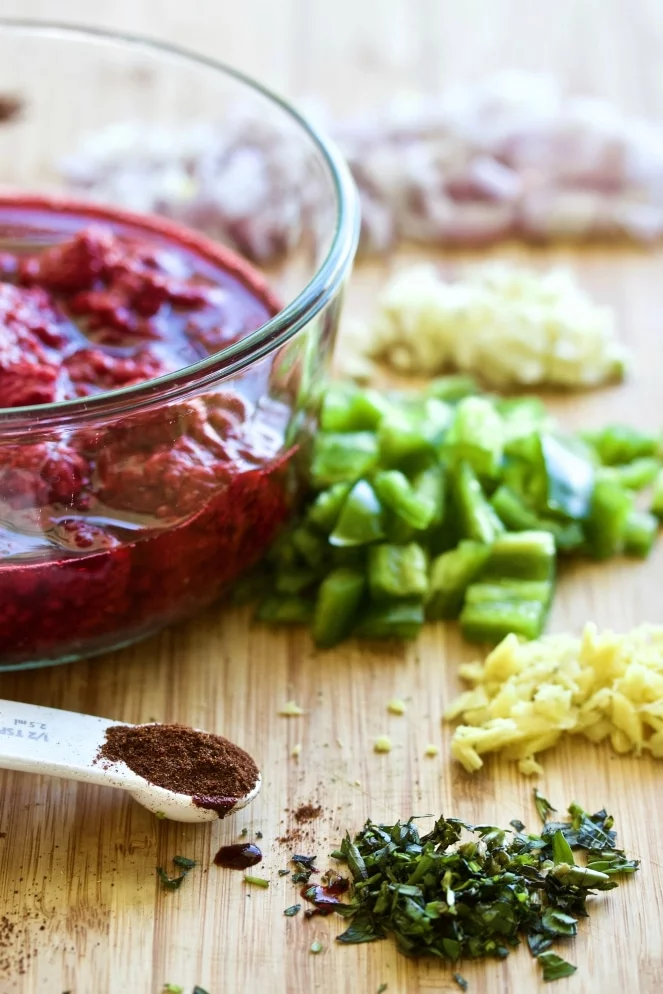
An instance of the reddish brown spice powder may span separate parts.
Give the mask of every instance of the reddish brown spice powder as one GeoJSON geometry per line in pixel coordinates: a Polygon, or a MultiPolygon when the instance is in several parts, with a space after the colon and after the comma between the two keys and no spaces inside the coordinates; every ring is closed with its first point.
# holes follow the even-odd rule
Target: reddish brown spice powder
{"type": "Polygon", "coordinates": [[[294,812],[295,821],[299,824],[317,819],[322,815],[322,805],[314,805],[309,803],[300,805],[294,812]]]}
{"type": "Polygon", "coordinates": [[[251,756],[224,737],[194,730],[188,726],[177,724],[151,724],[134,726],[116,725],[107,729],[105,741],[96,759],[109,762],[123,762],[134,772],[152,784],[179,793],[191,795],[195,805],[217,811],[221,818],[232,809],[239,799],[247,794],[254,788],[260,773],[251,756]]]}

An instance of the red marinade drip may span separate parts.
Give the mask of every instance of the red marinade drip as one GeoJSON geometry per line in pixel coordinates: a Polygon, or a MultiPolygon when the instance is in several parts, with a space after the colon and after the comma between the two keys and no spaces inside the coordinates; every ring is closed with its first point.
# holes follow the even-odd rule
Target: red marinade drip
{"type": "MultiPolygon", "coordinates": [[[[230,581],[259,558],[288,514],[287,462],[282,443],[289,412],[283,404],[261,400],[260,407],[229,388],[124,419],[107,426],[55,434],[31,444],[0,443],[0,660],[4,663],[87,654],[119,641],[130,641],[211,601],[230,581]]],[[[0,252],[0,408],[50,403],[133,385],[195,362],[252,332],[277,309],[260,276],[218,245],[197,254],[197,238],[184,231],[178,243],[173,225],[152,222],[127,234],[110,213],[106,224],[85,224],[91,208],[80,207],[79,230],[34,254],[0,252]]],[[[25,210],[24,232],[46,219],[57,236],[61,214],[42,205],[36,216],[25,210]]],[[[11,223],[3,224],[3,204],[0,200],[0,231],[12,230],[21,214],[20,201],[11,203],[11,223]]],[[[71,232],[76,213],[68,206],[61,231],[71,232]]]]}
{"type": "Polygon", "coordinates": [[[244,870],[261,862],[262,858],[262,852],[258,847],[251,843],[238,843],[223,846],[219,849],[214,858],[214,863],[220,867],[240,870],[244,870]]]}

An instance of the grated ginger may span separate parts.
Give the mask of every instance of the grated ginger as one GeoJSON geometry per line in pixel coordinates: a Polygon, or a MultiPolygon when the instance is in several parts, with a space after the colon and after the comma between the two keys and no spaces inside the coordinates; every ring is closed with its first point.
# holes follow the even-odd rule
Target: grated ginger
{"type": "Polygon", "coordinates": [[[663,626],[643,625],[622,636],[609,631],[599,634],[594,624],[588,624],[580,638],[568,635],[553,635],[522,644],[514,634],[508,635],[488,656],[483,664],[478,662],[460,666],[460,675],[472,686],[455,700],[445,712],[445,721],[462,720],[452,736],[451,753],[471,773],[483,767],[482,754],[499,751],[508,759],[517,760],[522,774],[536,774],[543,771],[535,755],[555,745],[563,734],[581,734],[596,744],[608,738],[615,752],[640,754],[644,751],[663,759],[663,626]]]}
{"type": "Polygon", "coordinates": [[[346,374],[366,376],[366,356],[378,357],[394,369],[406,374],[434,375],[452,369],[480,375],[488,384],[499,387],[546,383],[569,387],[586,387],[622,378],[628,354],[617,338],[613,311],[598,304],[580,287],[570,271],[559,268],[541,272],[502,262],[493,262],[469,268],[458,281],[446,282],[433,264],[420,264],[396,273],[380,295],[376,318],[362,331],[355,323],[342,334],[339,350],[346,374]]]}

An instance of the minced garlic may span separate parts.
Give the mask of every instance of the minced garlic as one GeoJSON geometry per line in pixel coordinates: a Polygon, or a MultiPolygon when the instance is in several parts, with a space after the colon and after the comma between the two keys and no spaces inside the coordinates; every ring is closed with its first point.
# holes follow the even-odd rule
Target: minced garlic
{"type": "Polygon", "coordinates": [[[433,264],[423,264],[402,270],[391,279],[379,297],[376,319],[360,335],[355,324],[340,341],[344,367],[351,371],[357,348],[405,374],[433,375],[452,369],[478,374],[488,384],[500,387],[546,383],[570,387],[590,386],[621,378],[624,371],[627,352],[617,340],[614,314],[608,307],[600,306],[579,286],[570,272],[560,268],[541,272],[505,263],[493,262],[469,268],[458,281],[446,282],[433,264]]]}
{"type": "Polygon", "coordinates": [[[437,745],[433,744],[428,744],[424,751],[424,756],[430,758],[437,756],[439,753],[439,749],[437,745]]]}
{"type": "Polygon", "coordinates": [[[302,715],[306,712],[293,700],[288,700],[277,713],[281,716],[290,717],[297,717],[302,715]]]}
{"type": "Polygon", "coordinates": [[[389,753],[392,749],[392,743],[390,737],[383,735],[377,738],[374,743],[374,751],[377,753],[389,753]]]}
{"type": "Polygon", "coordinates": [[[401,716],[406,713],[406,705],[404,701],[398,698],[391,698],[387,704],[387,711],[391,714],[401,716]]]}
{"type": "Polygon", "coordinates": [[[553,635],[522,644],[514,634],[508,635],[488,656],[484,663],[476,662],[460,666],[461,675],[473,688],[460,695],[445,712],[445,720],[463,720],[452,735],[451,754],[471,773],[483,766],[482,754],[500,751],[507,759],[518,760],[521,773],[539,773],[542,769],[534,756],[555,745],[563,733],[582,734],[594,743],[607,739],[618,753],[649,751],[655,758],[663,758],[663,626],[640,626],[624,636],[607,631],[599,635],[594,624],[587,625],[581,638],[568,635],[553,635]]]}

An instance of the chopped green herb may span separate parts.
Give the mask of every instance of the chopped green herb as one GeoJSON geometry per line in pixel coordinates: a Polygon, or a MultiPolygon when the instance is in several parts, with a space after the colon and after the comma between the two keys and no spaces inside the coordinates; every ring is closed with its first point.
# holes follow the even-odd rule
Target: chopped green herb
{"type": "Polygon", "coordinates": [[[552,840],[552,853],[555,864],[564,863],[571,865],[575,863],[572,850],[566,838],[562,829],[558,829],[554,834],[552,840]]]}
{"type": "Polygon", "coordinates": [[[555,812],[556,810],[540,792],[535,787],[534,792],[534,802],[538,813],[543,823],[545,824],[549,814],[555,812]]]}
{"type": "Polygon", "coordinates": [[[172,862],[183,869],[189,871],[197,865],[195,860],[182,856],[177,855],[173,857],[172,862]]]}
{"type": "Polygon", "coordinates": [[[156,818],[160,820],[165,820],[166,816],[164,812],[159,810],[159,811],[154,812],[156,818]]]}
{"type": "Polygon", "coordinates": [[[279,869],[278,871],[278,875],[282,877],[284,876],[288,876],[289,875],[291,871],[287,869],[279,869]]]}
{"type": "Polygon", "coordinates": [[[616,885],[615,874],[635,871],[638,865],[617,848],[613,820],[604,810],[591,815],[574,803],[568,808],[569,820],[557,822],[545,821],[555,809],[536,791],[533,797],[544,825],[540,835],[524,833],[524,823],[514,818],[511,832],[489,825],[471,826],[457,819],[440,817],[430,832],[421,836],[413,818],[390,826],[369,821],[353,839],[347,834],[333,856],[347,864],[354,884],[352,901],[341,906],[343,917],[350,917],[349,926],[336,940],[344,944],[364,943],[391,936],[402,953],[414,957],[429,955],[453,961],[488,956],[502,958],[525,937],[533,955],[541,959],[546,981],[570,974],[575,968],[547,951],[556,939],[575,937],[579,917],[587,917],[587,897],[594,891],[608,891],[616,885]],[[588,866],[576,865],[574,850],[585,851],[588,866]]]}
{"type": "Polygon", "coordinates": [[[384,993],[388,988],[388,984],[383,982],[379,986],[377,990],[376,994],[384,994],[384,993]]]}
{"type": "Polygon", "coordinates": [[[577,967],[571,964],[551,951],[540,953],[537,960],[542,964],[543,972],[543,980],[548,982],[563,978],[571,975],[576,972],[577,967]]]}
{"type": "Polygon", "coordinates": [[[520,833],[524,831],[525,827],[523,822],[517,819],[512,819],[509,824],[513,827],[516,832],[520,833]]]}
{"type": "Polygon", "coordinates": [[[183,987],[173,984],[166,983],[163,987],[163,994],[183,994],[183,987]]]}
{"type": "Polygon", "coordinates": [[[301,883],[308,884],[311,874],[312,870],[301,870],[293,873],[291,878],[293,883],[301,883]]]}
{"type": "Polygon", "coordinates": [[[177,877],[169,877],[163,867],[157,867],[157,875],[162,885],[165,890],[174,891],[180,888],[187,875],[186,871],[177,877]]]}
{"type": "Polygon", "coordinates": [[[248,829],[247,827],[243,827],[239,834],[241,838],[242,837],[246,837],[248,834],[248,829]]]}
{"type": "Polygon", "coordinates": [[[310,952],[313,954],[318,954],[323,950],[322,944],[319,940],[315,939],[312,943],[310,947],[310,952]]]}
{"type": "Polygon", "coordinates": [[[263,878],[255,876],[249,875],[245,875],[244,880],[246,884],[257,886],[265,889],[269,887],[269,881],[263,878]]]}
{"type": "Polygon", "coordinates": [[[208,994],[208,992],[199,986],[197,985],[195,986],[194,986],[192,994],[208,994]]]}
{"type": "Polygon", "coordinates": [[[255,834],[256,839],[261,839],[263,838],[263,834],[261,831],[257,831],[255,834]]]}
{"type": "Polygon", "coordinates": [[[468,981],[459,973],[453,973],[453,979],[460,989],[467,992],[468,986],[468,981]]]}
{"type": "Polygon", "coordinates": [[[285,916],[292,917],[298,914],[301,909],[301,904],[296,904],[286,908],[283,912],[285,916]]]}

